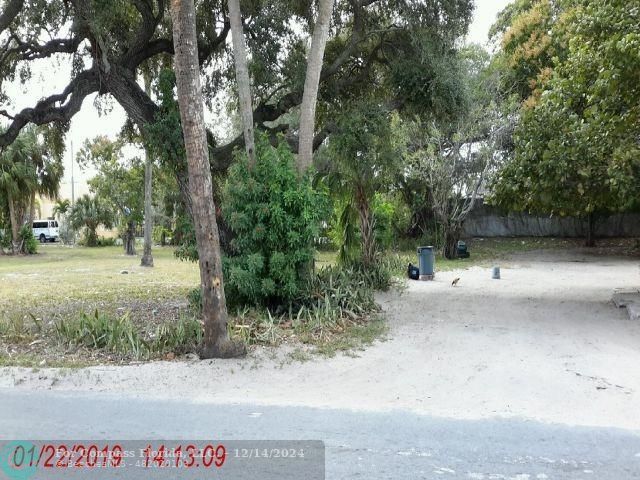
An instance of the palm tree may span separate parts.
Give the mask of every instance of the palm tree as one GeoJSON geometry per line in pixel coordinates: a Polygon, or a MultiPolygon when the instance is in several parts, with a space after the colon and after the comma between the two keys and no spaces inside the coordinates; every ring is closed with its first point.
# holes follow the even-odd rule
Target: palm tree
{"type": "Polygon", "coordinates": [[[64,217],[70,210],[71,206],[70,200],[66,199],[63,200],[57,200],[53,208],[52,212],[55,218],[60,218],[64,217]]]}
{"type": "Polygon", "coordinates": [[[345,243],[341,246],[341,256],[348,257],[354,240],[353,221],[358,218],[361,247],[361,261],[366,267],[374,263],[377,249],[375,234],[375,220],[372,203],[376,192],[380,191],[389,183],[387,179],[397,157],[396,144],[389,116],[385,111],[375,104],[363,104],[346,111],[339,120],[339,131],[334,135],[329,143],[327,151],[329,159],[327,166],[320,176],[329,189],[339,197],[342,210],[339,215],[339,225],[345,243]]]}
{"type": "Polygon", "coordinates": [[[17,254],[21,249],[19,234],[25,208],[25,197],[30,196],[30,192],[36,189],[37,181],[32,171],[30,161],[30,147],[25,134],[20,136],[0,156],[0,189],[5,199],[11,228],[12,246],[12,253],[17,254]]]}
{"type": "Polygon", "coordinates": [[[5,200],[12,231],[12,251],[17,254],[20,250],[19,230],[24,223],[31,224],[37,207],[36,196],[38,194],[51,198],[57,197],[64,170],[61,160],[61,155],[49,150],[38,127],[32,126],[24,129],[15,141],[0,156],[0,191],[5,200]]]}
{"type": "Polygon", "coordinates": [[[86,245],[90,247],[97,246],[97,229],[101,224],[106,228],[113,228],[114,214],[96,198],[90,196],[86,194],[77,200],[70,213],[69,219],[71,227],[75,230],[85,228],[85,235],[86,245]]]}
{"type": "Polygon", "coordinates": [[[240,356],[246,352],[245,346],[231,342],[227,330],[228,316],[224,290],[219,233],[215,215],[216,207],[213,198],[212,179],[208,155],[200,79],[196,27],[196,18],[194,0],[172,0],[170,4],[173,28],[174,50],[174,66],[176,74],[177,93],[186,152],[192,210],[195,229],[200,271],[204,327],[203,343],[200,349],[201,358],[221,357],[226,358],[240,356]]]}

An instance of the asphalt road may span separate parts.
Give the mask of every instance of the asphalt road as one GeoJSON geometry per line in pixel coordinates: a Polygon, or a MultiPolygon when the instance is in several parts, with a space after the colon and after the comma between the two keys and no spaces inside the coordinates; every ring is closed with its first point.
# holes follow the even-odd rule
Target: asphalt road
{"type": "MultiPolygon", "coordinates": [[[[203,439],[232,441],[239,440],[323,440],[326,446],[326,479],[513,479],[517,480],[566,479],[627,480],[640,479],[640,433],[614,429],[553,425],[515,419],[456,420],[417,415],[402,411],[370,412],[289,407],[195,403],[186,398],[181,401],[159,400],[88,393],[69,393],[0,389],[0,439],[63,440],[134,440],[203,439]]],[[[138,472],[117,478],[143,478],[138,472]]],[[[268,478],[250,475],[245,478],[268,478]]]]}

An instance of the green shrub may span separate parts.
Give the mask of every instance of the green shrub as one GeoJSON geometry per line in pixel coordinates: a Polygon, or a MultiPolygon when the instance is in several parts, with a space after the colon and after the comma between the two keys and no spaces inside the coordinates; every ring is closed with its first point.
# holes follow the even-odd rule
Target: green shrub
{"type": "Polygon", "coordinates": [[[29,254],[33,254],[37,253],[38,246],[38,242],[34,236],[32,229],[30,225],[24,225],[19,232],[19,238],[22,244],[22,253],[29,254]]]}
{"type": "Polygon", "coordinates": [[[376,193],[373,202],[373,210],[375,221],[375,233],[377,242],[383,251],[398,246],[398,239],[405,235],[409,228],[411,221],[411,213],[409,209],[399,196],[376,193]]]}
{"type": "Polygon", "coordinates": [[[404,278],[406,274],[407,263],[406,259],[396,254],[385,253],[384,255],[378,255],[374,263],[367,267],[360,263],[356,263],[351,266],[352,271],[368,285],[372,289],[378,291],[387,291],[392,287],[398,285],[400,279],[404,278]]]}
{"type": "Polygon", "coordinates": [[[188,302],[191,309],[196,313],[200,313],[202,308],[202,301],[201,288],[199,287],[188,292],[187,297],[188,302]]]}
{"type": "Polygon", "coordinates": [[[230,303],[237,305],[262,305],[266,306],[287,305],[300,296],[308,279],[314,256],[313,239],[318,233],[326,197],[312,188],[309,175],[299,180],[294,165],[294,157],[287,143],[282,140],[277,147],[273,147],[265,136],[257,137],[256,148],[257,163],[253,169],[249,169],[246,156],[242,153],[231,168],[223,190],[222,214],[234,235],[231,241],[231,255],[224,259],[225,289],[230,303]]]}
{"type": "Polygon", "coordinates": [[[83,235],[83,237],[79,240],[78,244],[82,246],[93,247],[104,247],[115,246],[118,239],[110,237],[106,237],[102,236],[96,238],[90,241],[88,240],[87,235],[83,235]]]}
{"type": "Polygon", "coordinates": [[[377,309],[374,297],[374,291],[365,275],[358,268],[334,266],[322,269],[310,279],[304,296],[299,299],[300,306],[322,310],[334,310],[338,316],[349,315],[362,316],[377,309]]]}
{"type": "Polygon", "coordinates": [[[162,225],[154,225],[152,232],[152,241],[157,245],[163,245],[172,238],[172,231],[162,225]]]}
{"type": "Polygon", "coordinates": [[[116,238],[108,237],[99,237],[97,241],[97,246],[102,247],[115,246],[116,244],[116,238]]]}
{"type": "Polygon", "coordinates": [[[173,233],[173,240],[177,247],[174,252],[174,256],[179,259],[185,261],[198,262],[198,254],[194,227],[191,219],[184,216],[179,216],[176,223],[176,227],[173,233]]]}

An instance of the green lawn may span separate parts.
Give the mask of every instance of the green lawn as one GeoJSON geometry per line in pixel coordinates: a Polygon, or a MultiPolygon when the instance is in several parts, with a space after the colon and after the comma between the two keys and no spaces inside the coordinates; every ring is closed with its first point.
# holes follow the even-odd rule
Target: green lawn
{"type": "Polygon", "coordinates": [[[111,305],[133,300],[164,300],[182,298],[199,283],[198,264],[176,260],[171,248],[153,248],[155,268],[144,268],[139,266],[140,256],[132,257],[124,255],[122,247],[74,248],[57,245],[45,245],[40,247],[38,254],[30,256],[0,256],[0,312],[46,308],[56,311],[68,304],[111,305]]]}

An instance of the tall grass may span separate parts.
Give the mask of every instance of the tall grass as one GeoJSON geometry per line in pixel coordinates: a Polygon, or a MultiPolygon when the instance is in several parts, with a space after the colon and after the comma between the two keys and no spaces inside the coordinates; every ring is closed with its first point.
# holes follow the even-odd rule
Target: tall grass
{"type": "Polygon", "coordinates": [[[183,318],[176,322],[168,322],[157,326],[154,332],[146,335],[125,315],[118,318],[114,318],[100,313],[96,310],[93,315],[82,314],[79,318],[58,320],[54,327],[55,335],[59,342],[70,347],[81,347],[118,354],[124,357],[136,359],[148,359],[167,352],[180,353],[193,352],[202,339],[202,325],[194,318],[183,318]]]}

